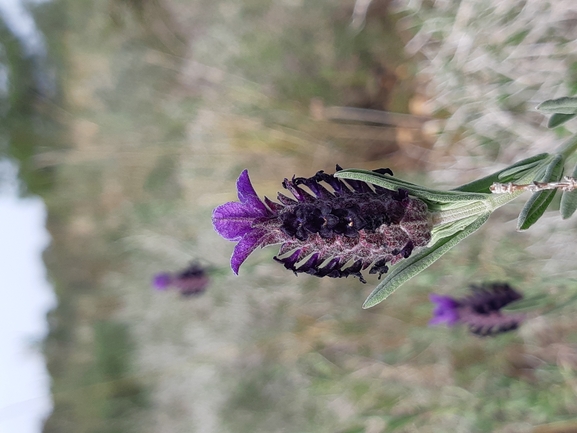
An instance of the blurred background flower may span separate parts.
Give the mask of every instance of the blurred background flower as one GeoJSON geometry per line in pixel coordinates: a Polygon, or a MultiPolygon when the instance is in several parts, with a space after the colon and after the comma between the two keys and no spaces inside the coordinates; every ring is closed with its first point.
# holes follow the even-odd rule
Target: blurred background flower
{"type": "Polygon", "coordinates": [[[463,298],[457,299],[447,296],[431,294],[429,299],[436,305],[433,313],[433,317],[428,324],[434,325],[446,322],[448,326],[453,326],[459,323],[466,324],[472,333],[481,336],[493,336],[517,329],[525,317],[521,314],[502,314],[501,309],[511,303],[521,299],[523,296],[506,283],[487,283],[481,286],[471,285],[472,294],[463,298]]]}
{"type": "Polygon", "coordinates": [[[166,290],[172,287],[178,290],[184,297],[199,295],[204,293],[210,282],[209,276],[207,270],[200,263],[192,262],[187,268],[175,273],[162,272],[155,275],[152,282],[153,286],[159,290],[166,290]]]}

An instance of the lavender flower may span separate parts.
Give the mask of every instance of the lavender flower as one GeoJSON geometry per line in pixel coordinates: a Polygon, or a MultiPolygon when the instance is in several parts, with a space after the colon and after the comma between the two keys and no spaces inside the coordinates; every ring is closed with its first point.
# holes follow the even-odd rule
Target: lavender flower
{"type": "Polygon", "coordinates": [[[505,283],[493,283],[480,286],[471,286],[473,294],[461,299],[455,299],[449,296],[431,294],[430,299],[436,306],[433,312],[433,317],[429,323],[434,325],[446,322],[449,327],[459,323],[467,324],[472,333],[482,336],[491,336],[517,329],[523,319],[523,315],[519,314],[503,315],[500,310],[507,305],[522,298],[522,295],[505,283]]]}
{"type": "Polygon", "coordinates": [[[167,273],[166,272],[155,275],[153,279],[153,286],[159,290],[166,290],[171,287],[178,289],[183,296],[189,296],[202,294],[206,289],[209,283],[209,278],[205,268],[195,262],[193,262],[185,269],[175,274],[167,273]]]}
{"type": "MultiPolygon", "coordinates": [[[[278,203],[264,197],[264,202],[259,198],[250,182],[248,171],[244,169],[237,182],[239,202],[230,202],[216,208],[213,212],[213,224],[216,231],[227,240],[237,241],[231,260],[231,268],[237,275],[241,265],[256,248],[281,243],[279,254],[273,258],[295,273],[306,273],[320,277],[326,276],[335,278],[353,275],[364,281],[361,271],[370,268],[368,273],[387,273],[388,267],[411,255],[414,249],[426,246],[431,238],[431,216],[424,201],[409,196],[407,190],[400,188],[396,191],[377,186],[372,187],[363,181],[339,179],[320,170],[314,177],[285,179],[282,184],[295,198],[278,193],[278,203]],[[309,192],[300,186],[308,187],[309,192]]],[[[393,175],[389,169],[379,169],[376,173],[393,175]]],[[[337,171],[342,169],[337,164],[337,171]]]]}

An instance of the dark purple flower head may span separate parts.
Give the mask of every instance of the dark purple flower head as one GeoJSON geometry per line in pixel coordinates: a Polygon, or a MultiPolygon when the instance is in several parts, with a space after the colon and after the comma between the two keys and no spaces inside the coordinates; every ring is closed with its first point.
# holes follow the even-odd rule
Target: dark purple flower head
{"type": "MultiPolygon", "coordinates": [[[[353,275],[358,277],[364,282],[361,271],[370,268],[368,273],[385,273],[390,265],[410,256],[413,249],[427,245],[431,237],[431,220],[427,206],[423,201],[410,197],[405,189],[394,191],[379,187],[372,187],[363,182],[351,180],[344,181],[320,170],[314,177],[285,179],[282,185],[294,198],[278,193],[278,204],[265,197],[263,202],[257,195],[245,170],[241,174],[237,182],[239,202],[230,202],[216,208],[213,213],[213,224],[216,231],[227,240],[238,241],[231,259],[232,270],[237,274],[241,264],[256,248],[274,244],[281,244],[279,254],[275,259],[297,274],[302,272],[317,276],[342,277],[353,275]]],[[[389,169],[382,169],[378,172],[393,174],[389,169]]]]}
{"type": "Polygon", "coordinates": [[[153,280],[154,287],[160,290],[165,290],[172,286],[180,291],[181,294],[185,296],[196,295],[203,293],[206,289],[209,283],[209,278],[205,268],[195,262],[193,262],[185,269],[175,274],[165,273],[160,273],[155,276],[153,280]]]}
{"type": "Polygon", "coordinates": [[[471,286],[473,293],[462,299],[455,299],[451,297],[432,294],[430,296],[431,301],[436,304],[430,324],[433,325],[445,322],[450,326],[460,323],[467,324],[472,333],[482,336],[495,335],[516,329],[524,319],[523,315],[517,314],[502,314],[501,309],[507,305],[522,298],[521,294],[505,283],[492,283],[479,286],[471,286]]]}
{"type": "Polygon", "coordinates": [[[201,294],[205,291],[210,281],[206,269],[198,263],[192,262],[187,268],[180,272],[175,276],[173,284],[180,291],[181,295],[188,296],[201,294]]]}

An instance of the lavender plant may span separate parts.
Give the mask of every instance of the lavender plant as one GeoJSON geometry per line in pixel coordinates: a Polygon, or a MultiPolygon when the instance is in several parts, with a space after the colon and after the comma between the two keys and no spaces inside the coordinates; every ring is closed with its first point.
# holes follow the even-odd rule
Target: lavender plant
{"type": "MultiPolygon", "coordinates": [[[[231,258],[231,268],[237,275],[241,265],[256,248],[276,244],[281,244],[276,260],[295,273],[306,273],[320,277],[336,278],[354,276],[365,282],[362,271],[386,276],[367,298],[362,308],[369,308],[384,300],[405,282],[428,267],[456,245],[481,227],[495,210],[513,200],[527,190],[534,191],[520,213],[517,228],[525,231],[540,219],[559,189],[563,191],[561,210],[563,218],[571,217],[577,207],[577,198],[574,193],[575,181],[573,177],[562,178],[566,161],[577,149],[577,137],[572,137],[555,152],[535,155],[485,177],[448,191],[433,189],[396,178],[390,169],[366,170],[337,168],[336,173],[330,174],[320,171],[310,178],[295,177],[283,180],[283,186],[294,198],[278,193],[278,203],[265,197],[264,201],[259,198],[250,181],[247,170],[242,172],[237,182],[239,202],[230,202],[216,208],[213,213],[213,227],[225,239],[238,242],[231,258]]],[[[553,114],[550,126],[557,126],[577,115],[577,98],[545,101],[537,108],[553,114]]]]}

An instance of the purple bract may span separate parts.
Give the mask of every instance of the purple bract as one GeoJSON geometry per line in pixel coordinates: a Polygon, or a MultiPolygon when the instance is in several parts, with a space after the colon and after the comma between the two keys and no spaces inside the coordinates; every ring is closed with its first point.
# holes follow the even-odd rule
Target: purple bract
{"type": "Polygon", "coordinates": [[[495,335],[516,329],[525,317],[520,314],[502,314],[501,309],[507,305],[522,298],[521,294],[505,283],[491,283],[479,286],[471,286],[473,293],[461,299],[455,299],[449,296],[431,294],[430,299],[435,305],[433,316],[429,324],[434,325],[445,322],[450,326],[460,323],[467,324],[472,333],[482,336],[495,335]]]}
{"type": "Polygon", "coordinates": [[[153,285],[156,289],[161,290],[166,290],[172,283],[172,277],[170,274],[166,273],[160,273],[156,275],[155,275],[153,279],[153,285]]]}
{"type": "Polygon", "coordinates": [[[452,297],[432,294],[428,297],[436,306],[433,312],[433,317],[429,323],[431,325],[437,325],[446,322],[448,326],[452,326],[459,322],[459,311],[460,303],[452,297]]]}

